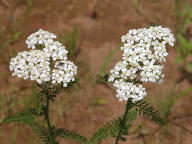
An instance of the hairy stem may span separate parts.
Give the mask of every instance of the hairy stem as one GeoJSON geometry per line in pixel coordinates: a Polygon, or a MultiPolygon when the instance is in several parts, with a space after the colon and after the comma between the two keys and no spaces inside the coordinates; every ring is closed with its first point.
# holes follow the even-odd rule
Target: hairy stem
{"type": "Polygon", "coordinates": [[[123,117],[123,119],[121,121],[120,125],[120,129],[118,135],[117,135],[115,144],[118,144],[122,134],[122,132],[126,124],[126,121],[128,112],[132,107],[132,101],[133,100],[129,99],[128,98],[125,110],[123,117]]]}
{"type": "Polygon", "coordinates": [[[56,143],[53,137],[53,134],[51,125],[49,117],[49,103],[50,99],[48,94],[46,94],[46,107],[44,113],[45,118],[47,125],[49,133],[50,139],[50,144],[55,144],[56,143]]]}

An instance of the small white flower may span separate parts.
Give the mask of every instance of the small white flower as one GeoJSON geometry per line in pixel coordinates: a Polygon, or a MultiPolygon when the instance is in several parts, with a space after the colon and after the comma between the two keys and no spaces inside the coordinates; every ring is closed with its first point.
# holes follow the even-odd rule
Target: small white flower
{"type": "Polygon", "coordinates": [[[75,81],[75,77],[74,77],[77,73],[77,68],[72,62],[68,61],[58,61],[60,62],[56,62],[55,67],[55,69],[53,69],[52,74],[52,83],[55,84],[63,83],[63,86],[66,87],[69,82],[71,82],[75,81]]]}
{"type": "Polygon", "coordinates": [[[149,63],[148,65],[143,66],[141,70],[142,70],[140,74],[141,76],[141,81],[146,82],[157,82],[159,83],[163,81],[164,74],[162,74],[163,66],[161,65],[154,65],[153,63],[149,63]]]}
{"type": "MultiPolygon", "coordinates": [[[[127,62],[126,68],[131,69],[137,69],[138,75],[133,77],[137,78],[136,77],[140,74],[141,74],[141,81],[145,81],[156,82],[162,81],[163,74],[162,73],[163,67],[159,65],[161,65],[161,63],[166,61],[165,57],[169,55],[168,54],[166,50],[166,45],[168,44],[173,45],[175,41],[174,37],[170,29],[166,28],[162,28],[161,26],[154,26],[156,27],[151,27],[147,28],[130,30],[127,34],[122,36],[122,42],[125,42],[121,49],[124,53],[123,54],[123,61],[127,62]],[[158,73],[157,74],[156,69],[158,69],[158,73]]],[[[114,70],[111,71],[117,71],[114,67],[114,70]]],[[[114,74],[110,74],[114,77],[114,74]]],[[[126,80],[129,77],[125,77],[126,80]]],[[[125,75],[125,73],[123,74],[120,75],[125,75]]],[[[131,79],[130,76],[129,79],[131,79]]]]}
{"type": "Polygon", "coordinates": [[[37,50],[33,50],[29,51],[26,51],[18,53],[18,55],[14,58],[12,58],[10,63],[10,67],[9,67],[12,72],[13,77],[14,76],[19,76],[17,77],[27,79],[29,78],[32,80],[36,81],[39,83],[45,82],[50,80],[51,75],[50,74],[50,68],[49,55],[45,54],[43,51],[37,50]]]}
{"type": "Polygon", "coordinates": [[[135,79],[137,76],[137,74],[136,74],[138,70],[138,68],[137,67],[133,67],[129,66],[129,64],[125,61],[120,61],[115,65],[114,70],[113,68],[110,72],[109,81],[112,82],[117,81],[115,80],[120,80],[135,79]]]}
{"type": "Polygon", "coordinates": [[[127,101],[130,97],[134,103],[135,102],[143,99],[146,95],[147,94],[145,88],[142,87],[142,85],[138,85],[138,86],[133,84],[133,83],[126,82],[120,81],[115,81],[114,86],[116,87],[117,97],[118,97],[120,101],[127,101]]]}
{"type": "Polygon", "coordinates": [[[52,40],[56,38],[56,35],[47,31],[45,31],[41,29],[40,28],[37,32],[33,33],[30,35],[28,37],[26,41],[27,46],[28,44],[28,48],[30,48],[35,49],[36,47],[36,45],[46,45],[44,46],[48,45],[54,41],[52,40]]]}
{"type": "Polygon", "coordinates": [[[54,61],[59,60],[67,60],[67,54],[68,52],[65,48],[60,42],[56,41],[55,41],[51,43],[44,48],[43,49],[43,50],[45,53],[49,53],[50,55],[54,61]]]}
{"type": "Polygon", "coordinates": [[[77,68],[72,62],[68,61],[67,60],[67,54],[68,52],[62,44],[57,41],[53,41],[53,40],[57,36],[47,31],[41,30],[41,29],[36,32],[31,34],[27,39],[26,42],[29,48],[36,49],[40,44],[42,49],[40,50],[33,50],[21,52],[14,58],[11,59],[10,66],[10,70],[12,71],[12,75],[21,78],[26,79],[30,79],[40,84],[44,82],[50,81],[55,85],[62,83],[64,87],[67,87],[67,84],[71,82],[75,81],[75,76],[77,73],[77,68]],[[55,64],[54,68],[50,67],[54,64],[55,62],[55,64]],[[57,60],[61,60],[58,63],[57,60]]]}
{"type": "MultiPolygon", "coordinates": [[[[144,28],[140,29],[136,29],[130,30],[127,34],[122,36],[121,41],[125,44],[120,48],[123,52],[123,56],[122,61],[118,62],[115,66],[110,72],[110,73],[108,81],[114,83],[118,81],[124,82],[124,85],[129,82],[134,82],[139,80],[143,82],[155,82],[159,83],[163,81],[164,74],[163,73],[163,67],[162,63],[166,61],[165,57],[169,55],[168,54],[166,50],[166,47],[169,43],[172,47],[175,41],[174,37],[170,29],[168,28],[163,28],[160,26],[156,26],[154,27],[144,28]]],[[[120,87],[118,87],[118,96],[123,96],[119,94],[119,93],[123,91],[119,91],[120,87]]],[[[129,83],[129,87],[130,86],[132,85],[129,83]]],[[[121,100],[126,100],[125,98],[121,100]]],[[[123,84],[120,85],[123,86],[123,84]]]]}

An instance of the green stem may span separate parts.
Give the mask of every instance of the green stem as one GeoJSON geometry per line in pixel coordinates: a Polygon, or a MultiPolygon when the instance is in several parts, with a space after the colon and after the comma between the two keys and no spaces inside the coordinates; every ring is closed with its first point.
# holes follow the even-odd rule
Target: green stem
{"type": "Polygon", "coordinates": [[[53,134],[51,125],[49,117],[49,99],[50,101],[49,96],[50,95],[46,94],[46,108],[44,114],[48,129],[50,138],[50,144],[55,144],[56,143],[53,137],[53,134]]]}
{"type": "Polygon", "coordinates": [[[132,107],[132,101],[133,100],[129,99],[128,98],[125,110],[123,117],[123,118],[120,123],[120,129],[118,135],[117,135],[115,144],[118,144],[122,134],[122,132],[126,124],[126,121],[128,112],[132,107]]]}

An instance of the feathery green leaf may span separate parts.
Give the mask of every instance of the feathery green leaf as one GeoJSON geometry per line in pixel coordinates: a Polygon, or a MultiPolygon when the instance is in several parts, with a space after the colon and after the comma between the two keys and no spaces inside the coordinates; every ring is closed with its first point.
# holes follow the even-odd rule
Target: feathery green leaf
{"type": "Polygon", "coordinates": [[[55,136],[58,137],[66,139],[74,140],[80,142],[80,143],[84,143],[85,144],[87,141],[87,139],[79,134],[79,133],[72,131],[61,128],[59,128],[55,130],[54,133],[55,136]]]}
{"type": "Polygon", "coordinates": [[[22,121],[22,122],[26,124],[30,127],[31,127],[35,134],[36,133],[38,137],[39,135],[39,137],[42,141],[43,142],[45,143],[43,144],[50,144],[50,139],[49,134],[47,128],[40,124],[38,123],[40,122],[36,121],[27,119],[22,121]]]}
{"type": "Polygon", "coordinates": [[[3,121],[3,123],[18,122],[23,120],[24,119],[35,118],[32,116],[37,115],[38,115],[37,110],[34,108],[30,108],[23,111],[24,112],[19,112],[13,115],[6,117],[3,121]]]}
{"type": "Polygon", "coordinates": [[[141,114],[145,115],[153,121],[160,125],[164,123],[163,119],[161,118],[160,114],[157,109],[152,106],[147,102],[143,100],[141,100],[135,103],[135,104],[139,113],[140,114],[141,114]]]}
{"type": "Polygon", "coordinates": [[[47,128],[42,125],[36,120],[35,119],[35,115],[37,115],[37,113],[36,109],[32,108],[33,109],[28,109],[22,112],[17,113],[14,115],[6,117],[2,122],[2,123],[6,123],[17,122],[23,123],[27,125],[32,128],[32,129],[40,138],[44,143],[45,144],[49,144],[49,137],[48,133],[47,128]]]}
{"type": "MultiPolygon", "coordinates": [[[[88,144],[97,144],[103,140],[104,139],[108,137],[116,137],[118,133],[120,128],[121,128],[121,122],[122,118],[121,117],[117,118],[119,119],[113,120],[109,123],[106,124],[95,133],[93,135],[91,138],[88,142],[88,144]]],[[[129,111],[127,116],[126,119],[126,125],[124,129],[123,128],[123,133],[121,134],[126,135],[128,134],[128,128],[131,126],[131,122],[136,119],[137,112],[136,110],[133,110],[129,111]]],[[[122,136],[121,140],[125,139],[122,136]]]]}
{"type": "Polygon", "coordinates": [[[34,118],[30,116],[28,117],[18,117],[14,119],[12,118],[8,120],[3,121],[8,123],[13,121],[16,122],[20,122],[26,124],[30,127],[32,128],[32,129],[39,137],[44,143],[45,144],[49,144],[49,138],[50,140],[48,133],[47,128],[40,124],[41,123],[33,119],[34,118]]]}

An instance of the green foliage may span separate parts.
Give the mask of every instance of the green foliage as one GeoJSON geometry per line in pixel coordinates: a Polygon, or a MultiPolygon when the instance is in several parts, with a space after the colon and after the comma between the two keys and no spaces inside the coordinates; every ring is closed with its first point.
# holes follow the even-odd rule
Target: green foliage
{"type": "Polygon", "coordinates": [[[105,58],[99,70],[98,75],[102,77],[106,74],[106,71],[108,67],[109,63],[113,57],[116,52],[120,49],[120,46],[117,47],[117,48],[110,50],[108,54],[105,58]]]}
{"type": "Polygon", "coordinates": [[[188,61],[187,68],[190,70],[192,70],[192,61],[190,61],[189,63],[188,61]]]}
{"type": "Polygon", "coordinates": [[[176,40],[178,45],[177,46],[177,51],[179,52],[179,56],[176,58],[176,62],[178,63],[182,63],[182,69],[186,69],[187,66],[190,70],[191,69],[191,65],[190,62],[187,61],[187,59],[192,53],[192,44],[188,38],[187,39],[188,35],[189,25],[190,24],[192,23],[192,6],[185,0],[175,0],[175,4],[176,20],[177,27],[176,31],[177,35],[176,36],[176,40]]]}
{"type": "Polygon", "coordinates": [[[181,56],[185,56],[189,54],[190,53],[192,53],[192,43],[188,40],[187,39],[184,35],[180,34],[177,34],[177,38],[179,45],[177,48],[177,49],[181,54],[181,56]]]}
{"type": "Polygon", "coordinates": [[[183,60],[184,58],[182,56],[178,56],[175,58],[175,62],[178,64],[184,61],[183,60]]]}
{"type": "Polygon", "coordinates": [[[120,46],[119,46],[115,48],[110,50],[108,54],[105,58],[99,69],[98,73],[97,71],[97,76],[94,80],[93,78],[93,82],[92,80],[93,84],[100,83],[104,84],[107,88],[108,87],[105,82],[106,82],[108,78],[108,74],[107,76],[106,72],[111,60],[112,60],[113,57],[120,48],[120,46]]]}
{"type": "MultiPolygon", "coordinates": [[[[38,111],[35,109],[28,109],[22,112],[17,113],[11,116],[9,116],[2,121],[2,123],[6,123],[17,122],[26,124],[30,127],[32,128],[32,129],[39,137],[44,143],[45,144],[50,144],[51,140],[51,138],[47,128],[41,124],[42,122],[36,120],[37,117],[35,116],[39,116],[38,111]]],[[[86,143],[86,138],[73,131],[62,129],[64,128],[61,128],[54,130],[53,136],[54,134],[54,140],[57,136],[58,137],[66,139],[75,140],[81,143],[86,143]]]]}
{"type": "Polygon", "coordinates": [[[66,139],[75,140],[81,143],[86,144],[87,140],[87,139],[76,132],[68,130],[61,128],[59,128],[55,130],[54,133],[55,137],[58,137],[66,139]]]}
{"type": "Polygon", "coordinates": [[[169,91],[171,92],[167,92],[169,93],[165,96],[165,100],[157,101],[158,102],[158,106],[160,109],[163,116],[166,121],[167,119],[167,118],[170,113],[173,106],[173,103],[175,102],[173,102],[175,98],[175,87],[174,87],[169,91]]]}
{"type": "Polygon", "coordinates": [[[36,133],[39,137],[44,143],[45,144],[50,144],[50,139],[51,139],[48,133],[48,132],[47,128],[42,125],[39,124],[39,122],[30,120],[24,120],[23,122],[29,126],[31,127],[35,134],[36,133]]]}
{"type": "Polygon", "coordinates": [[[33,7],[33,4],[32,0],[25,0],[25,2],[27,6],[27,12],[30,12],[31,11],[33,7]]]}
{"type": "Polygon", "coordinates": [[[41,92],[39,93],[37,92],[37,88],[38,88],[36,84],[34,82],[31,88],[31,96],[33,100],[35,106],[38,114],[40,114],[42,110],[41,97],[42,93],[41,92]]]}
{"type": "Polygon", "coordinates": [[[183,90],[177,94],[174,100],[174,103],[179,99],[184,96],[190,93],[191,91],[192,93],[192,87],[191,87],[189,88],[188,88],[184,90],[183,90]]]}
{"type": "Polygon", "coordinates": [[[2,121],[6,123],[15,122],[19,122],[23,120],[30,119],[34,119],[34,115],[37,115],[37,113],[36,109],[32,108],[28,109],[27,109],[22,112],[17,113],[13,115],[7,117],[2,121]]]}
{"type": "MultiPolygon", "coordinates": [[[[115,120],[110,121],[112,122],[106,124],[95,133],[93,135],[88,142],[88,144],[96,144],[100,143],[103,139],[105,139],[109,137],[115,137],[117,136],[119,131],[121,127],[121,123],[122,119],[121,117],[115,120]]],[[[133,110],[129,111],[126,117],[126,121],[125,126],[122,133],[123,135],[127,135],[128,130],[129,126],[130,128],[131,122],[135,120],[137,115],[137,111],[136,110],[133,110]]],[[[123,137],[122,138],[123,140],[123,137]]]]}
{"type": "Polygon", "coordinates": [[[140,0],[132,0],[132,4],[136,11],[136,12],[140,14],[144,14],[144,10],[140,7],[140,0]]]}
{"type": "Polygon", "coordinates": [[[59,40],[59,41],[65,45],[67,50],[69,51],[69,57],[71,57],[71,58],[77,55],[78,51],[78,42],[79,30],[75,28],[72,32],[69,33],[59,40]]]}
{"type": "Polygon", "coordinates": [[[21,31],[18,31],[14,32],[8,40],[0,44],[0,48],[2,48],[6,47],[11,44],[18,40],[21,36],[22,32],[21,31]]]}
{"type": "Polygon", "coordinates": [[[55,141],[56,137],[60,137],[62,138],[75,140],[79,142],[84,143],[86,142],[86,138],[83,138],[85,137],[79,135],[78,133],[71,131],[63,129],[54,129],[53,137],[50,134],[47,128],[43,125],[42,126],[42,122],[37,120],[38,117],[43,115],[47,109],[47,107],[43,106],[39,114],[39,110],[34,108],[27,109],[22,112],[17,113],[13,115],[6,117],[2,122],[2,123],[6,123],[17,122],[26,124],[30,127],[32,128],[32,129],[39,137],[44,143],[45,144],[58,144],[52,140],[54,139],[55,141]],[[42,111],[43,110],[45,111],[42,111]]]}
{"type": "Polygon", "coordinates": [[[101,128],[94,134],[93,135],[91,139],[89,140],[89,144],[96,144],[100,142],[104,139],[108,137],[115,137],[117,134],[120,128],[120,122],[121,118],[116,119],[118,120],[113,120],[109,123],[108,123],[101,128]]]}
{"type": "Polygon", "coordinates": [[[191,21],[192,13],[192,7],[190,3],[185,0],[176,0],[176,6],[177,10],[176,8],[176,13],[178,17],[179,18],[181,19],[184,27],[189,24],[190,24],[192,20],[191,21]]]}
{"type": "Polygon", "coordinates": [[[22,112],[16,113],[15,115],[9,116],[2,121],[2,123],[6,123],[17,122],[26,124],[30,127],[31,127],[33,131],[37,134],[44,143],[47,144],[49,143],[49,139],[50,139],[48,135],[47,128],[40,124],[42,122],[40,122],[36,120],[35,121],[35,116],[33,115],[37,115],[37,111],[34,109],[28,109],[22,112]]]}
{"type": "Polygon", "coordinates": [[[14,33],[13,34],[11,38],[11,42],[15,41],[19,39],[22,33],[21,31],[18,31],[14,33]]]}
{"type": "Polygon", "coordinates": [[[37,96],[39,99],[36,100],[40,102],[38,105],[39,107],[43,107],[41,106],[44,105],[47,99],[46,97],[48,96],[50,100],[54,101],[54,99],[56,96],[56,95],[60,93],[64,90],[71,87],[74,83],[78,82],[78,79],[75,79],[75,81],[71,82],[68,83],[67,87],[63,87],[63,84],[59,84],[55,86],[50,85],[50,83],[41,84],[40,86],[38,83],[38,87],[40,87],[42,89],[37,96]]]}
{"type": "Polygon", "coordinates": [[[108,103],[108,100],[104,99],[94,99],[91,103],[91,105],[98,106],[98,105],[102,105],[108,103]]]}
{"type": "Polygon", "coordinates": [[[160,116],[160,114],[157,109],[152,106],[147,102],[145,100],[141,100],[137,102],[136,101],[135,106],[136,106],[139,113],[140,114],[146,115],[146,116],[156,123],[161,125],[162,124],[165,122],[163,120],[160,116]]]}
{"type": "Polygon", "coordinates": [[[190,3],[188,2],[186,1],[188,0],[175,0],[175,7],[176,17],[177,25],[179,29],[178,28],[177,32],[185,32],[187,25],[191,23],[192,21],[191,19],[192,15],[192,7],[190,3]]]}
{"type": "Polygon", "coordinates": [[[192,89],[191,87],[186,89],[185,89],[179,92],[175,92],[175,91],[174,87],[169,94],[165,97],[165,100],[161,101],[160,100],[159,106],[161,110],[161,112],[163,115],[165,119],[166,120],[167,120],[170,113],[171,112],[174,105],[178,100],[184,96],[188,95],[191,91],[192,93],[192,89]]]}
{"type": "MultiPolygon", "coordinates": [[[[36,108],[30,108],[23,111],[7,117],[1,122],[4,123],[18,122],[26,124],[30,127],[31,127],[34,132],[38,135],[43,142],[45,144],[59,144],[56,142],[56,138],[59,137],[67,139],[75,140],[79,142],[84,143],[86,142],[86,138],[82,136],[75,132],[63,129],[57,129],[52,126],[49,119],[49,113],[48,115],[49,107],[49,100],[53,100],[54,97],[61,92],[62,89],[64,89],[62,85],[55,86],[51,86],[48,84],[44,84],[40,85],[37,85],[42,89],[39,94],[37,94],[38,99],[36,99],[36,108]],[[41,116],[43,116],[47,124],[47,126],[44,126],[44,121],[40,121],[37,119],[41,116]]],[[[73,83],[69,84],[72,85],[72,84],[73,83]]]]}

